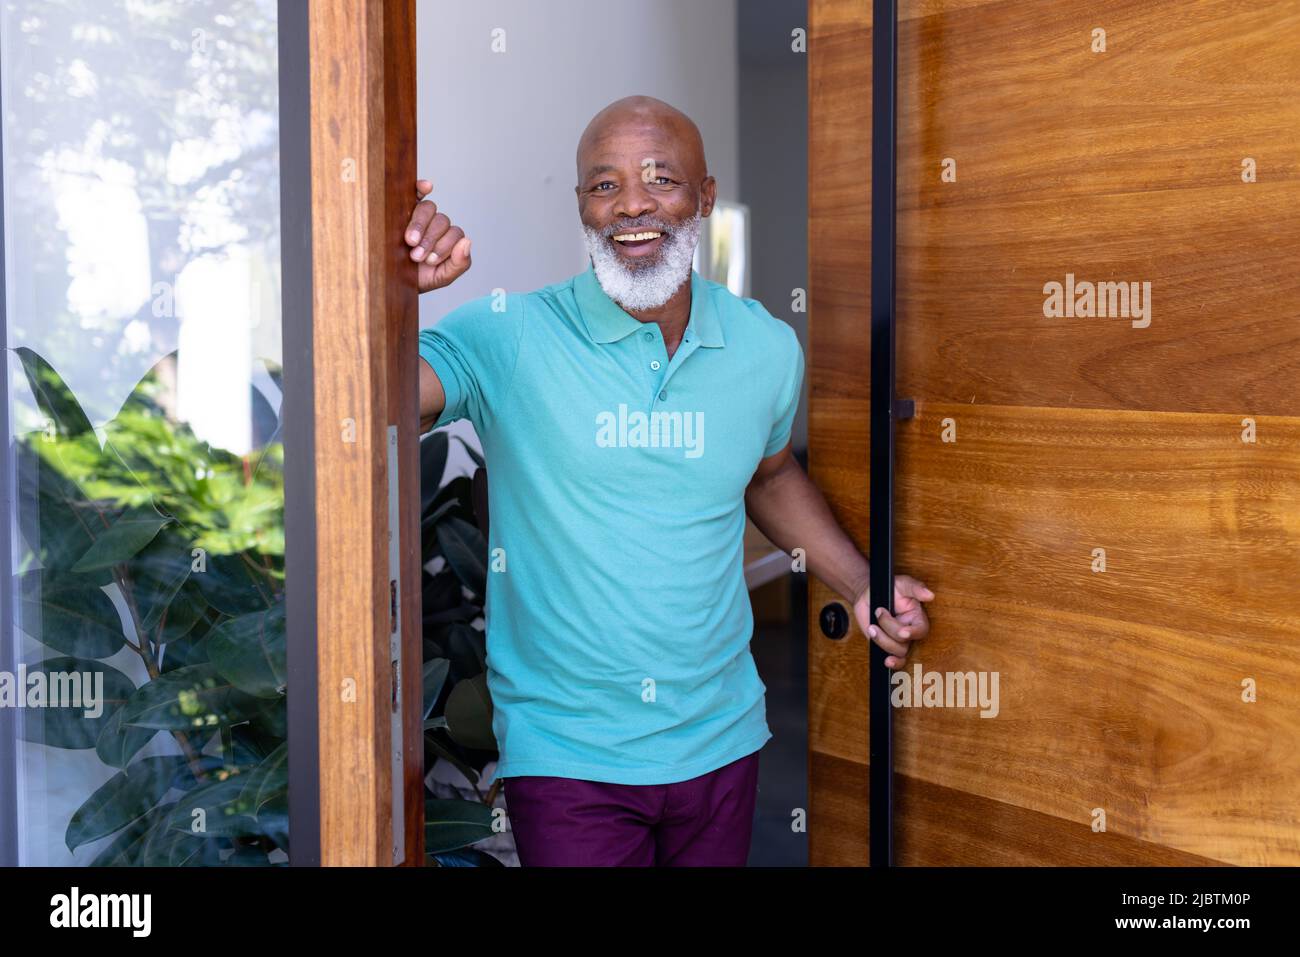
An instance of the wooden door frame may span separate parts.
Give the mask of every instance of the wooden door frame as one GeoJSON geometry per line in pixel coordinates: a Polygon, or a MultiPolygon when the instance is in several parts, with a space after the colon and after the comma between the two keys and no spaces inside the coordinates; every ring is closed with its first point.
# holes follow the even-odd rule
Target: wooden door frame
{"type": "Polygon", "coordinates": [[[310,83],[310,183],[314,469],[316,730],[318,763],[319,863],[327,865],[423,865],[423,771],[419,557],[418,290],[401,232],[414,202],[416,156],[415,0],[310,0],[305,13],[310,83]],[[402,745],[395,761],[392,743],[400,731],[402,745]]]}

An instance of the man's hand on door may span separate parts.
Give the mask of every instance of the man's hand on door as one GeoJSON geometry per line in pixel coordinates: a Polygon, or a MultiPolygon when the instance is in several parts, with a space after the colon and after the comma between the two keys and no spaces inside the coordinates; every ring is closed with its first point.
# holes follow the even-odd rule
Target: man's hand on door
{"type": "Polygon", "coordinates": [[[422,293],[449,285],[470,268],[470,240],[460,227],[454,226],[444,213],[438,212],[436,204],[424,198],[432,191],[432,182],[420,178],[415,185],[418,200],[404,235],[406,241],[411,248],[411,259],[418,263],[417,277],[418,289],[422,293]]]}
{"type": "Polygon", "coordinates": [[[854,611],[859,625],[872,640],[887,653],[885,665],[893,670],[904,667],[913,642],[929,634],[930,624],[922,603],[933,600],[935,594],[919,580],[907,575],[896,575],[894,581],[894,614],[890,614],[883,606],[876,609],[871,608],[869,591],[865,591],[855,602],[854,611]]]}

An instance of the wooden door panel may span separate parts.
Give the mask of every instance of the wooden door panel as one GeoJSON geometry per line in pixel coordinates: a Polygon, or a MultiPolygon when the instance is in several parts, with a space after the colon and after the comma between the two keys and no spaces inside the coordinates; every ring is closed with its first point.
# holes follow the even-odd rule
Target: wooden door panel
{"type": "MultiPolygon", "coordinates": [[[[897,773],[895,779],[897,814],[910,821],[923,821],[925,825],[902,828],[896,835],[896,862],[902,866],[1207,866],[1220,862],[1149,843],[1113,831],[1094,833],[1053,815],[1031,810],[897,773]]],[[[810,755],[810,786],[816,793],[817,818],[810,834],[814,862],[820,866],[866,866],[869,859],[868,817],[862,813],[862,798],[868,791],[869,765],[824,753],[810,755]]]]}
{"type": "MultiPolygon", "coordinates": [[[[898,424],[897,569],[919,575],[938,591],[932,636],[911,656],[927,670],[999,672],[1000,715],[982,720],[974,710],[899,709],[896,733],[898,863],[1300,864],[1295,798],[1300,761],[1300,321],[1300,9],[1291,3],[1168,2],[1032,3],[931,0],[902,4],[899,47],[898,394],[918,400],[916,418],[898,424]],[[1045,318],[1044,282],[1080,280],[1151,282],[1151,324],[1139,329],[1126,318],[1045,318]],[[1107,53],[1091,52],[1092,28],[1107,30],[1107,53]],[[1257,161],[1258,182],[1242,182],[1242,158],[1257,161]],[[957,182],[940,181],[944,158],[957,159],[957,182]],[[1107,833],[1091,830],[1093,808],[1106,810],[1107,833]],[[1106,572],[1092,572],[1093,548],[1106,549],[1106,572]],[[1258,701],[1242,701],[1244,678],[1258,683],[1258,701]],[[1257,441],[1242,441],[1244,418],[1252,419],[1257,441]],[[956,442],[941,440],[945,419],[956,426],[956,442]]],[[[810,2],[810,470],[845,528],[865,547],[868,527],[870,4],[845,0],[810,2]]],[[[811,863],[867,862],[867,644],[856,628],[839,643],[821,637],[816,616],[833,595],[814,582],[810,598],[811,863]]]]}
{"type": "Polygon", "coordinates": [[[1300,150],[1300,5],[1282,2],[1105,0],[1090,4],[991,2],[971,6],[934,3],[899,27],[899,391],[944,401],[1294,415],[1294,384],[1300,377],[1300,321],[1300,295],[1300,150]],[[1153,314],[1146,329],[1112,318],[1043,318],[1044,282],[1064,282],[1067,271],[1083,281],[1150,281],[1153,314]],[[1257,163],[1257,182],[1243,184],[1241,162],[1247,156],[1257,163]],[[1092,29],[1106,30],[1107,52],[1092,52],[1092,29]],[[957,182],[940,181],[945,157],[956,161],[957,182]]]}
{"type": "MultiPolygon", "coordinates": [[[[1075,821],[1079,841],[1091,839],[1091,809],[1105,808],[1108,831],[1237,864],[1300,862],[1294,823],[1300,762],[1300,592],[1300,419],[1259,419],[1266,439],[1247,445],[1235,416],[922,404],[915,419],[900,425],[897,515],[900,567],[926,569],[927,580],[944,598],[934,637],[912,655],[926,670],[999,672],[1001,712],[988,720],[969,710],[906,709],[897,714],[896,767],[902,773],[1075,821]],[[1258,701],[1242,701],[1244,678],[1257,682],[1258,701]],[[956,442],[942,441],[943,420],[956,424],[956,442]],[[1105,571],[1094,571],[1097,548],[1104,549],[1105,571]]],[[[929,824],[909,815],[906,830],[929,824]]]]}
{"type": "Polygon", "coordinates": [[[896,772],[897,813],[912,825],[899,830],[896,836],[896,862],[903,866],[1211,866],[1220,862],[1140,840],[1114,830],[1098,834],[1060,817],[987,798],[959,788],[948,788],[896,772]]]}
{"type": "Polygon", "coordinates": [[[1280,212],[1300,208],[1300,183],[1256,184],[1122,196],[1021,200],[1001,209],[959,207],[900,213],[898,394],[951,402],[1199,412],[1237,411],[1242,415],[1294,415],[1295,384],[1300,378],[1300,218],[1280,212]],[[1150,326],[1133,328],[1147,318],[1044,318],[1044,283],[1067,283],[1067,274],[1088,282],[1150,282],[1150,326]]]}

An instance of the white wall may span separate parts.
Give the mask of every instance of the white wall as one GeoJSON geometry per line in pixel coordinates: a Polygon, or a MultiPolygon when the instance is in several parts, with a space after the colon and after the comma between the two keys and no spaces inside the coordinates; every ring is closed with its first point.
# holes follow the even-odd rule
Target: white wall
{"type": "MultiPolygon", "coordinates": [[[[472,3],[417,0],[419,170],[434,183],[433,200],[473,239],[473,268],[453,286],[421,296],[420,326],[432,325],[455,306],[499,288],[524,292],[565,279],[587,267],[574,194],[577,138],[591,117],[608,102],[634,93],[656,96],[687,112],[702,130],[710,172],[717,178],[720,198],[738,198],[738,109],[736,0],[480,0],[472,3]],[[493,30],[504,29],[505,52],[492,52],[493,30]]],[[[472,435],[466,423],[452,427],[472,435]]]]}
{"type": "Polygon", "coordinates": [[[736,198],[738,125],[736,0],[481,0],[472,3],[419,0],[417,9],[419,169],[435,183],[434,198],[474,241],[474,268],[452,288],[422,297],[421,324],[430,324],[455,305],[498,288],[527,291],[565,278],[586,267],[574,192],[576,140],[592,115],[612,100],[638,92],[662,98],[692,116],[703,132],[708,162],[723,198],[736,198]],[[505,30],[505,53],[491,52],[492,30],[505,30]]]}

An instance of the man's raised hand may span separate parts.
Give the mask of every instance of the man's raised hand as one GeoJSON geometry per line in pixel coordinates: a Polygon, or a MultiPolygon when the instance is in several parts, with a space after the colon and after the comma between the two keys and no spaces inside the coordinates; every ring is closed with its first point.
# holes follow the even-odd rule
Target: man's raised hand
{"type": "Polygon", "coordinates": [[[407,244],[411,247],[410,258],[417,263],[417,284],[420,293],[447,286],[470,268],[470,240],[459,227],[453,225],[446,215],[438,211],[435,203],[424,198],[432,191],[432,182],[421,179],[416,181],[417,203],[404,234],[407,244]]]}

